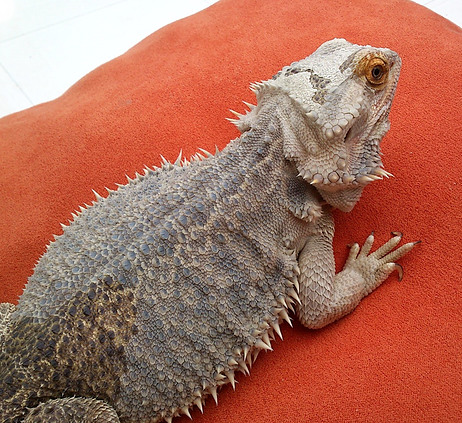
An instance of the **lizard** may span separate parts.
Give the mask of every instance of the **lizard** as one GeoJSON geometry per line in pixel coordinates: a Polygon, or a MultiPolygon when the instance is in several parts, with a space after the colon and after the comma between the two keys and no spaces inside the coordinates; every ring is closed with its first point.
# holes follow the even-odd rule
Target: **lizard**
{"type": "Polygon", "coordinates": [[[417,242],[401,243],[402,233],[393,233],[389,240],[371,253],[375,234],[369,235],[362,246],[354,242],[343,270],[335,274],[333,248],[334,224],[332,209],[351,212],[367,184],[391,175],[383,169],[379,146],[389,127],[389,113],[402,65],[399,55],[390,49],[356,45],[342,39],[332,39],[304,59],[286,66],[269,80],[250,84],[258,103],[232,120],[242,134],[214,155],[203,150],[188,161],[180,156],[173,164],[165,159],[160,167],[151,167],[103,197],[96,193],[96,201],[78,211],[40,257],[16,306],[4,302],[0,307],[0,420],[4,422],[168,422],[196,406],[202,409],[208,395],[217,400],[217,390],[227,382],[235,386],[235,372],[247,373],[260,351],[272,350],[271,341],[281,335],[281,323],[291,323],[290,312],[307,328],[320,329],[353,311],[360,301],[397,270],[402,278],[402,268],[396,261],[409,252],[417,242]]]}

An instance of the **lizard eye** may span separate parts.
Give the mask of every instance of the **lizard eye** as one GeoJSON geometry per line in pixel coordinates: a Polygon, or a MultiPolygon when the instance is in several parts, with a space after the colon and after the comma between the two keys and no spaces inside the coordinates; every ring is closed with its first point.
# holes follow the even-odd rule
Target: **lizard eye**
{"type": "Polygon", "coordinates": [[[384,72],[383,66],[377,65],[372,69],[371,74],[372,78],[375,80],[380,80],[384,72]]]}
{"type": "Polygon", "coordinates": [[[389,68],[388,64],[381,58],[377,57],[373,57],[375,58],[370,59],[365,68],[365,74],[366,78],[370,85],[374,88],[380,88],[386,81],[388,76],[389,68]]]}

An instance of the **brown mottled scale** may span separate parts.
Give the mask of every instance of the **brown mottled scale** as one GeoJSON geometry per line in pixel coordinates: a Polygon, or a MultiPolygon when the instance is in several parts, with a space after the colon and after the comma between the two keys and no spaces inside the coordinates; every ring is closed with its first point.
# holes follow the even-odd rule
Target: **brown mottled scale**
{"type": "Polygon", "coordinates": [[[374,166],[379,141],[387,127],[387,113],[376,116],[371,112],[377,104],[389,109],[399,73],[399,57],[390,50],[356,46],[342,40],[333,40],[303,61],[282,70],[272,80],[256,86],[258,105],[235,123],[243,134],[214,156],[164,165],[159,169],[151,169],[83,211],[48,248],[39,261],[16,308],[9,305],[0,306],[0,420],[6,422],[98,421],[103,422],[147,422],[168,421],[195,405],[201,408],[208,394],[216,398],[218,388],[225,383],[234,383],[234,371],[245,372],[260,350],[267,348],[295,303],[298,317],[306,327],[319,328],[347,314],[396,268],[395,261],[413,247],[410,243],[390,253],[401,238],[396,236],[376,253],[368,254],[374,238],[369,237],[360,253],[356,244],[344,270],[335,276],[332,249],[333,225],[329,203],[349,211],[358,199],[368,178],[362,164],[374,166]],[[367,79],[379,71],[368,72],[365,56],[396,70],[388,82],[382,73],[379,88],[371,86],[367,79]],[[368,127],[368,139],[360,137],[361,127],[368,127]],[[336,121],[325,121],[337,107],[336,121]],[[336,126],[346,125],[342,136],[336,126]],[[361,72],[355,72],[357,62],[361,64],[361,72]]]}

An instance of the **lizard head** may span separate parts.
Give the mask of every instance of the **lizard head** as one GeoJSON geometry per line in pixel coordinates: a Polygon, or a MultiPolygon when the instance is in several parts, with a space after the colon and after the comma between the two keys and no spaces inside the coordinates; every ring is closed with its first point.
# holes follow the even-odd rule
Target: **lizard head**
{"type": "Polygon", "coordinates": [[[400,56],[388,49],[354,45],[342,39],[334,39],[323,44],[309,57],[285,67],[270,80],[254,84],[258,105],[249,114],[244,116],[241,123],[249,122],[250,114],[258,112],[259,106],[269,98],[271,93],[282,92],[289,96],[294,107],[298,112],[291,119],[298,119],[290,131],[291,135],[284,137],[284,153],[287,159],[294,161],[301,176],[315,187],[329,204],[344,211],[350,211],[359,199],[363,189],[367,184],[390,174],[383,169],[380,154],[380,141],[389,129],[388,116],[398,80],[401,64],[400,56]]]}

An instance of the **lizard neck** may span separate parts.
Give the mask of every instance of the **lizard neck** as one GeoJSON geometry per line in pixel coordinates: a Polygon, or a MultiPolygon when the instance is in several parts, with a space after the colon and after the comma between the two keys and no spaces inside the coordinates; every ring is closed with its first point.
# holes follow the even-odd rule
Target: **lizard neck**
{"type": "Polygon", "coordinates": [[[223,153],[239,158],[242,167],[254,168],[256,163],[272,161],[272,170],[268,169],[268,177],[277,176],[281,170],[291,166],[294,173],[298,174],[295,156],[290,152],[295,144],[302,145],[300,141],[306,134],[304,130],[305,126],[303,113],[295,111],[292,100],[283,92],[267,95],[260,99],[259,104],[251,112],[244,116],[241,123],[235,124],[242,131],[242,135],[228,144],[223,153]]]}
{"type": "MultiPolygon", "coordinates": [[[[242,202],[245,207],[239,207],[239,210],[249,210],[249,215],[244,219],[259,222],[267,222],[267,235],[281,240],[288,248],[296,248],[309,231],[316,219],[322,215],[322,198],[315,188],[308,184],[304,178],[300,176],[295,161],[286,155],[287,146],[296,143],[298,138],[303,136],[302,124],[299,120],[304,118],[293,112],[293,105],[290,98],[282,93],[275,96],[265,98],[251,124],[241,136],[230,143],[217,158],[219,167],[224,170],[219,179],[233,183],[229,180],[235,178],[240,179],[238,196],[227,195],[242,202]],[[228,169],[233,169],[231,175],[228,169]]],[[[254,231],[259,234],[261,229],[254,231]]]]}
{"type": "Polygon", "coordinates": [[[300,107],[295,100],[282,91],[275,89],[260,95],[258,105],[236,122],[237,127],[243,131],[242,139],[248,134],[250,139],[259,146],[251,146],[255,151],[270,143],[270,149],[277,152],[274,160],[286,161],[292,164],[293,171],[305,181],[316,196],[322,196],[321,203],[327,203],[334,207],[346,212],[350,211],[360,198],[364,186],[360,184],[350,185],[343,183],[337,183],[342,172],[338,171],[338,166],[343,166],[343,159],[327,144],[320,148],[321,139],[305,110],[300,107]],[[323,175],[328,175],[327,180],[323,175]]]}

